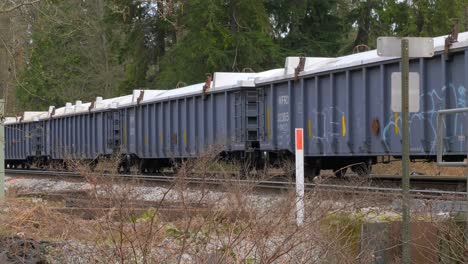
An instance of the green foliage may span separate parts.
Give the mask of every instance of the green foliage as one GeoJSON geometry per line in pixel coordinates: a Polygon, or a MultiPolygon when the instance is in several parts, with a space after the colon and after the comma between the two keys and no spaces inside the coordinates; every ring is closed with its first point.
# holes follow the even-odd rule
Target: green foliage
{"type": "Polygon", "coordinates": [[[332,237],[341,243],[343,247],[351,250],[353,254],[357,256],[359,254],[360,238],[361,233],[362,225],[364,221],[364,215],[358,214],[338,213],[334,213],[336,214],[331,214],[323,221],[322,226],[332,237]]]}
{"type": "Polygon", "coordinates": [[[371,48],[375,48],[377,37],[386,35],[390,36],[394,35],[399,36],[428,36],[432,37],[449,34],[454,21],[458,19],[462,25],[468,18],[464,16],[464,7],[467,5],[466,0],[415,0],[411,1],[391,0],[367,0],[363,1],[351,1],[348,12],[347,19],[347,23],[353,25],[351,37],[349,44],[343,48],[346,53],[351,52],[357,45],[364,44],[371,48]]]}
{"type": "Polygon", "coordinates": [[[303,0],[299,1],[281,0],[269,0],[265,2],[272,18],[272,24],[275,34],[275,39],[282,49],[284,56],[291,55],[295,56],[300,53],[309,56],[337,56],[338,52],[345,43],[347,34],[351,27],[351,25],[346,24],[344,13],[346,13],[347,6],[339,0],[303,0]]]}
{"type": "Polygon", "coordinates": [[[448,34],[456,18],[460,21],[462,31],[467,29],[466,0],[266,0],[157,0],[98,0],[92,1],[70,0],[42,1],[31,27],[25,50],[27,64],[18,81],[16,94],[22,107],[29,110],[44,109],[49,105],[61,106],[67,101],[80,100],[93,100],[95,96],[107,97],[130,93],[132,89],[172,89],[180,82],[190,84],[204,81],[206,73],[217,71],[241,71],[247,68],[259,71],[280,67],[285,57],[298,55],[335,57],[356,51],[356,46],[375,48],[376,38],[385,35],[408,36],[436,36],[448,34]]]}
{"type": "Polygon", "coordinates": [[[116,54],[111,49],[113,39],[120,34],[118,29],[112,31],[106,30],[106,26],[103,21],[104,15],[104,1],[85,1],[74,0],[69,1],[43,2],[32,27],[31,40],[28,47],[29,53],[29,63],[20,78],[17,91],[18,100],[23,108],[30,110],[43,109],[50,105],[62,106],[65,102],[79,99],[92,101],[95,96],[112,96],[116,94],[114,88],[121,79],[123,68],[118,62],[116,54]]]}
{"type": "Polygon", "coordinates": [[[458,19],[462,27],[462,30],[468,30],[463,28],[464,20],[464,8],[468,3],[464,0],[416,0],[409,4],[411,12],[409,17],[410,21],[409,26],[407,31],[408,35],[423,36],[435,36],[448,34],[455,20],[458,19]]]}
{"type": "Polygon", "coordinates": [[[149,209],[138,216],[132,216],[130,217],[130,221],[135,223],[140,222],[154,221],[157,219],[156,210],[153,208],[151,208],[149,209]]]}
{"type": "Polygon", "coordinates": [[[164,57],[161,63],[161,71],[158,77],[158,88],[166,89],[175,87],[178,82],[192,83],[204,81],[206,73],[217,71],[240,71],[246,67],[258,71],[275,67],[280,60],[277,46],[273,42],[269,34],[268,16],[262,2],[251,0],[233,0],[229,1],[213,0],[193,0],[186,3],[183,20],[186,28],[186,34],[164,57]]]}
{"type": "Polygon", "coordinates": [[[122,34],[118,35],[119,39],[112,48],[124,70],[124,74],[123,78],[118,84],[116,88],[119,93],[124,94],[128,94],[134,89],[142,88],[151,86],[155,74],[148,74],[148,71],[153,67],[155,62],[165,52],[161,52],[161,43],[165,42],[164,37],[161,37],[162,32],[168,31],[169,26],[164,22],[159,20],[159,16],[155,16],[149,15],[152,11],[150,6],[142,4],[138,1],[126,0],[107,0],[108,5],[107,16],[105,21],[109,30],[122,29],[122,34]]]}

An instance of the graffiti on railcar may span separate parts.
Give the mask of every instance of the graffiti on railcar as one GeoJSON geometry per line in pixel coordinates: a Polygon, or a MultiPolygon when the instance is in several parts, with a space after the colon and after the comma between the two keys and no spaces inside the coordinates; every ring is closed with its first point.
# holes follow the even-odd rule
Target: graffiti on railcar
{"type": "MultiPolygon", "coordinates": [[[[421,99],[428,95],[431,106],[427,105],[424,108],[429,110],[410,114],[410,135],[411,133],[412,124],[413,124],[419,121],[423,122],[430,120],[425,124],[429,124],[431,135],[432,140],[430,143],[430,148],[429,153],[433,154],[436,152],[437,142],[437,114],[439,110],[443,110],[446,97],[439,94],[441,92],[447,93],[447,87],[443,86],[439,91],[439,92],[435,89],[421,95],[421,99]]],[[[464,128],[466,121],[466,114],[454,114],[452,118],[454,119],[453,126],[453,136],[460,144],[460,148],[463,149],[463,144],[465,144],[465,135],[464,128]]],[[[466,107],[466,88],[462,85],[457,87],[452,83],[448,85],[448,89],[453,95],[456,103],[456,107],[461,108],[466,107]]],[[[392,127],[401,126],[401,116],[397,116],[397,119],[393,118],[395,116],[392,112],[392,116],[388,119],[390,120],[383,129],[382,136],[382,142],[387,145],[388,137],[392,127]]],[[[421,146],[417,148],[412,147],[411,151],[419,151],[425,147],[421,146]]],[[[400,138],[401,134],[399,134],[400,138]]]]}

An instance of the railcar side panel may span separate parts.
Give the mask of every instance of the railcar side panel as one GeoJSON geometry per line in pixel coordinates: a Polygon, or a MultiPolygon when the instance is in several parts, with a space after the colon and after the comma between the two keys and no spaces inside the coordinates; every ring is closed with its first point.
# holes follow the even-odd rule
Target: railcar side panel
{"type": "MultiPolygon", "coordinates": [[[[281,81],[263,84],[262,88],[266,94],[265,125],[267,136],[260,146],[262,150],[278,151],[285,150],[293,151],[294,143],[290,136],[295,126],[305,129],[305,156],[336,156],[399,155],[401,151],[401,114],[391,110],[391,74],[400,70],[399,61],[392,61],[338,70],[281,81]]],[[[468,50],[453,52],[448,59],[440,53],[432,58],[411,59],[410,71],[419,73],[420,81],[420,112],[410,114],[411,154],[417,156],[434,156],[436,151],[436,126],[437,110],[466,107],[468,80],[468,50]]],[[[445,123],[444,145],[447,154],[466,154],[467,128],[468,118],[466,114],[447,116],[445,123]]]]}
{"type": "Polygon", "coordinates": [[[15,124],[6,126],[5,129],[6,142],[5,147],[5,160],[24,160],[28,157],[29,142],[29,138],[27,137],[28,133],[28,123],[19,124],[15,124]]]}

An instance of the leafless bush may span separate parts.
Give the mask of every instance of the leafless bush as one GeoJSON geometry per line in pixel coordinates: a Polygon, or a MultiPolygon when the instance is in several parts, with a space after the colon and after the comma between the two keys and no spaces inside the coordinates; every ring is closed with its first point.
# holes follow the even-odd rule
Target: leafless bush
{"type": "MultiPolygon", "coordinates": [[[[69,160],[68,167],[80,172],[90,185],[86,195],[66,198],[72,201],[73,207],[63,209],[63,205],[33,202],[26,200],[12,200],[7,208],[10,219],[0,219],[7,227],[3,233],[9,237],[19,233],[34,239],[54,241],[54,249],[48,255],[51,263],[158,263],[165,261],[171,263],[372,263],[380,251],[389,251],[397,258],[402,239],[388,235],[388,242],[384,249],[376,247],[387,237],[366,236],[365,222],[398,222],[401,216],[386,204],[388,197],[379,197],[374,193],[332,191],[321,185],[321,178],[317,182],[317,186],[313,192],[308,192],[305,198],[306,212],[304,225],[296,226],[296,199],[294,188],[276,192],[266,191],[256,188],[256,184],[271,177],[266,174],[256,174],[246,178],[232,172],[232,168],[239,165],[221,160],[214,149],[195,160],[186,160],[178,164],[174,181],[163,187],[141,187],[147,183],[105,175],[101,171],[110,170],[118,164],[118,158],[108,160],[100,164],[101,168],[92,170],[84,163],[69,160]],[[77,212],[86,211],[86,217],[82,218],[77,212]],[[189,181],[196,177],[198,182],[195,186],[189,181]],[[148,191],[152,199],[148,199],[148,191]]],[[[461,230],[455,223],[438,218],[429,208],[427,212],[421,211],[417,219],[430,223],[433,228],[414,239],[414,244],[428,252],[435,252],[448,263],[463,263],[463,250],[467,250],[461,230]],[[436,232],[436,237],[440,243],[422,243],[435,237],[428,232],[436,232]]],[[[365,179],[354,178],[348,180],[347,184],[363,186],[369,184],[365,179]]],[[[387,232],[399,234],[398,227],[389,226],[387,232]]]]}

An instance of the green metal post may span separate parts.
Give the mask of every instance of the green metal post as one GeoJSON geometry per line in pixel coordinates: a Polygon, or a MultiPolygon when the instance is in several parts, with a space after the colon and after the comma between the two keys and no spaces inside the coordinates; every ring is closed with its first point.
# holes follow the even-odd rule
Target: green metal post
{"type": "Polygon", "coordinates": [[[5,194],[4,188],[5,188],[4,182],[5,176],[5,169],[4,150],[5,141],[4,134],[4,128],[3,123],[4,117],[4,100],[0,98],[0,199],[3,199],[5,194]]]}
{"type": "Polygon", "coordinates": [[[401,65],[402,87],[402,140],[402,180],[403,198],[402,207],[403,211],[402,228],[402,260],[403,264],[410,264],[411,259],[410,224],[410,204],[409,189],[410,185],[409,172],[409,144],[410,146],[409,137],[409,41],[406,39],[402,39],[401,47],[402,49],[401,65]]]}

